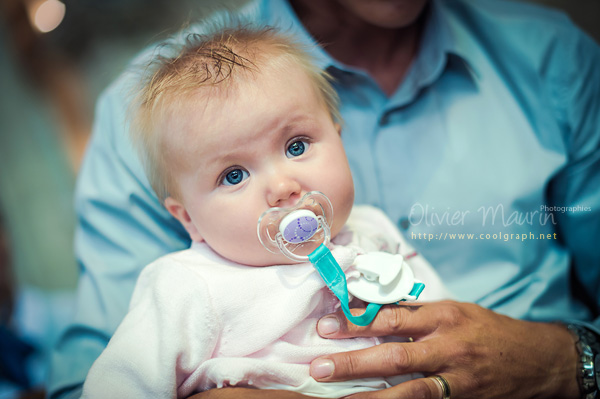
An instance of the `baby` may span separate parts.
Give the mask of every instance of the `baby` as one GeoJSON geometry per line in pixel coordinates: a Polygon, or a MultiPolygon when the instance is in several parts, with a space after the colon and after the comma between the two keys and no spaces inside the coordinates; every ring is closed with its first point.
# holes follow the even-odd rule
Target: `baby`
{"type": "MultiPolygon", "coordinates": [[[[257,236],[257,220],[271,207],[293,207],[307,192],[320,191],[330,200],[333,210],[330,249],[343,271],[351,270],[356,256],[372,251],[414,252],[383,213],[371,207],[353,207],[354,186],[341,139],[336,97],[325,73],[317,69],[302,48],[274,29],[245,27],[222,30],[207,36],[193,35],[170,57],[157,57],[135,103],[132,134],[134,144],[140,148],[152,187],[167,210],[185,227],[193,242],[189,249],[159,258],[141,272],[127,315],[106,348],[90,370],[84,386],[84,397],[123,398],[151,397],[155,398],[184,397],[212,388],[235,385],[263,389],[288,389],[319,397],[339,397],[361,391],[382,389],[412,377],[402,376],[395,380],[376,378],[320,384],[309,376],[309,364],[315,357],[336,352],[366,348],[381,343],[376,337],[341,340],[322,339],[316,332],[317,319],[338,309],[339,303],[310,263],[299,263],[265,249],[257,236]]],[[[432,267],[418,255],[408,261],[418,278],[428,285],[423,297],[432,300],[448,297],[432,267]]]]}

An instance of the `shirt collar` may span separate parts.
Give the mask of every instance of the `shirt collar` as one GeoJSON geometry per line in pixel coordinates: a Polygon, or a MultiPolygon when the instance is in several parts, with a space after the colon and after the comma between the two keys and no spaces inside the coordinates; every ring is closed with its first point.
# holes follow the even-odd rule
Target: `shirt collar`
{"type": "MultiPolygon", "coordinates": [[[[416,89],[432,84],[440,77],[447,65],[450,54],[457,62],[452,64],[460,65],[471,78],[476,79],[478,74],[473,62],[469,58],[469,53],[463,49],[459,39],[451,28],[451,23],[449,14],[445,8],[442,0],[430,0],[428,7],[425,26],[421,40],[420,50],[403,83],[398,92],[412,92],[416,89]]],[[[357,72],[354,68],[345,65],[334,59],[316,43],[314,39],[301,23],[288,1],[280,0],[263,0],[263,21],[270,25],[279,26],[283,31],[294,35],[300,43],[310,49],[316,64],[319,68],[326,69],[332,67],[349,72],[357,72]]]]}
{"type": "Polygon", "coordinates": [[[477,78],[479,74],[475,66],[476,65],[473,53],[466,48],[458,32],[453,28],[452,17],[452,12],[446,6],[444,0],[431,0],[430,16],[428,29],[431,31],[438,31],[431,34],[437,36],[437,41],[439,44],[439,52],[452,55],[462,62],[467,70],[473,78],[477,78]]]}
{"type": "Polygon", "coordinates": [[[422,88],[429,86],[438,80],[447,68],[457,68],[475,81],[477,77],[475,70],[467,52],[463,51],[451,27],[450,17],[441,0],[431,0],[428,6],[425,24],[421,39],[420,49],[414,61],[406,75],[402,84],[393,96],[393,103],[402,105],[412,101],[422,88]]]}

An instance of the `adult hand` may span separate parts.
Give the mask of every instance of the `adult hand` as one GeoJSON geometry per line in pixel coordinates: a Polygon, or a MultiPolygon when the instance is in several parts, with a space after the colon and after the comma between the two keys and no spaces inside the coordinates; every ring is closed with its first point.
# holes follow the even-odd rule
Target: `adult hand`
{"type": "Polygon", "coordinates": [[[196,394],[187,399],[238,399],[242,398],[247,399],[310,399],[315,397],[310,396],[306,396],[296,392],[269,389],[265,390],[235,387],[230,387],[226,388],[214,389],[196,394]]]}
{"type": "MultiPolygon", "coordinates": [[[[400,336],[413,338],[414,342],[386,343],[362,350],[335,354],[316,358],[311,365],[311,374],[316,380],[326,382],[368,377],[389,376],[417,372],[427,376],[439,374],[449,382],[452,399],[537,398],[579,398],[579,391],[576,376],[577,355],[573,340],[565,327],[559,324],[528,322],[507,317],[473,304],[445,301],[432,303],[385,306],[369,327],[359,327],[349,322],[341,312],[323,317],[318,324],[318,333],[324,338],[344,338],[374,336],[400,336]]],[[[434,378],[418,378],[381,391],[356,394],[350,398],[413,398],[442,399],[441,385],[434,378]]],[[[364,310],[356,310],[357,315],[364,310]]]]}

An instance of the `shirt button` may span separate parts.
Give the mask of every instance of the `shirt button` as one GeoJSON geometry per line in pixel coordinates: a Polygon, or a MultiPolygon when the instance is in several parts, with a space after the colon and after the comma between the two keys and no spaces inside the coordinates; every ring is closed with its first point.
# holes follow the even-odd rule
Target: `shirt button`
{"type": "Polygon", "coordinates": [[[385,113],[380,117],[379,121],[379,125],[381,126],[384,126],[388,124],[389,122],[389,113],[385,113]]]}
{"type": "Polygon", "coordinates": [[[399,228],[404,231],[408,230],[410,226],[410,222],[408,218],[409,217],[403,217],[399,219],[398,224],[399,228]]]}

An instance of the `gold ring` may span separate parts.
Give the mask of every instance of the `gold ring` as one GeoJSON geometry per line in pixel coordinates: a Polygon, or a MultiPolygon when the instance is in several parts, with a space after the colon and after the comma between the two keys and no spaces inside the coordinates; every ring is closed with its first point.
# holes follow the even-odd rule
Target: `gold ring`
{"type": "Polygon", "coordinates": [[[440,375],[433,375],[428,377],[434,379],[440,386],[442,390],[442,399],[450,399],[451,392],[449,383],[448,382],[445,378],[440,375]]]}

